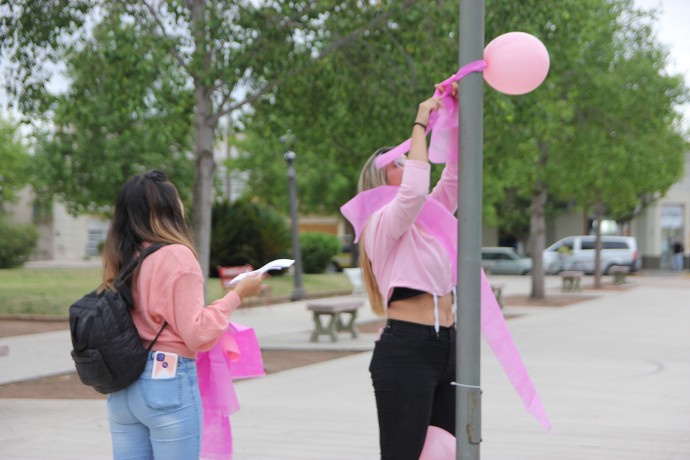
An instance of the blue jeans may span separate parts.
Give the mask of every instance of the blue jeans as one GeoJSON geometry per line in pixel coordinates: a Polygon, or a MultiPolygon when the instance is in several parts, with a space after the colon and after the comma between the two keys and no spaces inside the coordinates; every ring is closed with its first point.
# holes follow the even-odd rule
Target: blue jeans
{"type": "Polygon", "coordinates": [[[388,320],[380,339],[375,346],[369,370],[371,374],[377,405],[381,459],[408,460],[418,460],[421,453],[429,425],[440,427],[455,435],[455,387],[450,384],[455,380],[456,344],[456,331],[454,327],[441,327],[438,335],[433,327],[404,321],[388,320]]]}
{"type": "Polygon", "coordinates": [[[198,459],[200,454],[202,422],[202,408],[195,360],[187,358],[179,357],[176,378],[151,380],[153,361],[151,352],[144,373],[136,381],[124,389],[109,395],[107,406],[113,449],[114,460],[129,459],[198,459]]]}

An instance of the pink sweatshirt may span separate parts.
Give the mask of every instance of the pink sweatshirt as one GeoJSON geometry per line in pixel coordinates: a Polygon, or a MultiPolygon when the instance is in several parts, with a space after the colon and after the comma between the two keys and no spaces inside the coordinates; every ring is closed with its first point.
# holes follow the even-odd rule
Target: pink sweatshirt
{"type": "MultiPolygon", "coordinates": [[[[448,294],[453,288],[452,266],[447,251],[439,241],[416,225],[415,221],[421,210],[427,197],[430,183],[430,164],[408,159],[405,164],[401,186],[395,198],[371,216],[365,228],[362,239],[380,290],[386,305],[394,287],[407,287],[427,292],[436,296],[448,294]]],[[[444,169],[441,178],[430,195],[438,201],[452,213],[457,208],[457,162],[449,162],[444,169]]]]}
{"type": "Polygon", "coordinates": [[[231,312],[240,305],[241,300],[234,290],[206,307],[204,303],[204,280],[200,265],[189,248],[178,244],[171,244],[163,247],[144,259],[132,290],[135,307],[132,312],[133,319],[145,346],[148,346],[160,329],[164,321],[169,322],[154,345],[156,351],[173,352],[188,358],[196,358],[197,352],[210,350],[228,327],[228,318],[231,312]]]}

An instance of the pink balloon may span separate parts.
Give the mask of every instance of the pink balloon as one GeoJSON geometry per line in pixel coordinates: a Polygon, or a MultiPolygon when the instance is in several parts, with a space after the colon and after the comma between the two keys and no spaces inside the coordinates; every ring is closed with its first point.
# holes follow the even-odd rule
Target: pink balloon
{"type": "Polygon", "coordinates": [[[518,95],[527,93],[537,88],[544,80],[548,73],[550,61],[547,49],[541,41],[532,35],[522,32],[510,32],[497,37],[488,44],[484,51],[484,59],[487,63],[487,67],[483,73],[488,84],[500,92],[511,95],[518,95]]]}
{"type": "Polygon", "coordinates": [[[445,430],[435,426],[429,426],[422,452],[420,456],[419,460],[456,460],[456,439],[452,434],[445,430]]]}

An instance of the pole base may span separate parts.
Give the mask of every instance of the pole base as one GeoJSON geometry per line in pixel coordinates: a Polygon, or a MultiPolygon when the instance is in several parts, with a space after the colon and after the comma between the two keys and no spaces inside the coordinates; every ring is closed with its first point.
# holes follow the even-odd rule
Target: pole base
{"type": "Polygon", "coordinates": [[[302,289],[296,289],[294,290],[293,290],[289,297],[291,301],[295,301],[302,300],[306,298],[306,292],[302,289]]]}

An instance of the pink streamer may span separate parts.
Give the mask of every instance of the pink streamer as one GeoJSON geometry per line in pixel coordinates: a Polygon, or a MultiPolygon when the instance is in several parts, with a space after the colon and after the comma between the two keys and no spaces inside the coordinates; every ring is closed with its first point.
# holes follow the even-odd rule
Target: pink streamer
{"type": "MultiPolygon", "coordinates": [[[[433,97],[441,97],[443,107],[436,112],[431,113],[427,126],[426,133],[432,132],[429,147],[429,160],[433,163],[445,163],[449,161],[457,161],[458,155],[458,102],[456,98],[451,96],[451,92],[446,90],[442,93],[437,88],[433,97]]],[[[450,87],[452,83],[460,80],[471,73],[483,71],[487,65],[486,61],[478,60],[469,63],[459,69],[457,73],[445,80],[439,85],[446,88],[450,87]]],[[[375,163],[377,168],[381,168],[392,162],[409,151],[412,139],[408,139],[384,154],[376,158],[375,163]]]]}
{"type": "Polygon", "coordinates": [[[547,431],[551,432],[552,426],[524,364],[511,335],[502,312],[487,278],[482,268],[481,275],[481,327],[482,333],[522,401],[525,408],[531,414],[545,427],[547,431]]]}
{"type": "Polygon", "coordinates": [[[253,377],[265,375],[259,344],[253,329],[237,323],[230,323],[227,330],[211,350],[199,353],[197,359],[197,371],[203,409],[202,458],[210,460],[232,460],[232,437],[229,416],[240,409],[232,379],[253,377]]]}
{"type": "MultiPolygon", "coordinates": [[[[483,270],[481,276],[481,331],[517,393],[521,399],[526,410],[530,413],[550,432],[551,425],[510,333],[504,317],[483,270]]],[[[457,220],[444,206],[429,196],[416,222],[443,244],[450,258],[453,268],[453,280],[457,285],[457,220]]],[[[369,217],[393,199],[399,187],[395,186],[381,186],[360,193],[341,207],[341,211],[354,227],[357,242],[369,217]]]]}

